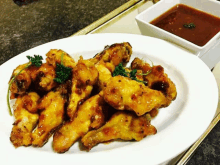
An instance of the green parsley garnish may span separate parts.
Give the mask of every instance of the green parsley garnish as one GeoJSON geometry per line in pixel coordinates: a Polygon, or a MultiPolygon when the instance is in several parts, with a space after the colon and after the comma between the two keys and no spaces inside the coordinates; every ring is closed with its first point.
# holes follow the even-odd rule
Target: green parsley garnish
{"type": "Polygon", "coordinates": [[[34,56],[34,57],[27,56],[27,57],[29,60],[29,61],[24,68],[20,70],[18,74],[11,78],[10,82],[9,83],[7,94],[7,104],[9,112],[9,113],[12,117],[12,113],[9,101],[9,94],[10,88],[15,79],[21,72],[27,68],[32,65],[34,65],[38,67],[40,67],[42,63],[43,58],[41,57],[43,56],[35,55],[34,56]]]}
{"type": "Polygon", "coordinates": [[[42,60],[43,60],[42,56],[36,55],[33,56],[35,57],[27,56],[27,57],[32,64],[33,65],[37,66],[35,67],[40,67],[42,64],[42,60]]]}
{"type": "MultiPolygon", "coordinates": [[[[131,79],[141,83],[148,84],[146,83],[148,82],[137,79],[136,75],[147,75],[145,74],[137,74],[137,69],[133,69],[129,74],[131,79]]],[[[149,74],[149,73],[148,72],[148,74],[149,74]]]]}
{"type": "MultiPolygon", "coordinates": [[[[121,62],[119,65],[115,67],[115,69],[113,73],[113,77],[116,76],[120,75],[122,76],[131,78],[131,79],[136,81],[139,82],[146,84],[148,82],[137,79],[136,74],[137,76],[137,69],[134,69],[129,72],[126,72],[124,67],[123,66],[121,62]]],[[[139,75],[148,75],[151,71],[146,72],[148,73],[138,74],[139,75]]]]}
{"type": "Polygon", "coordinates": [[[113,77],[119,75],[126,77],[128,77],[127,73],[129,72],[126,72],[121,62],[119,65],[115,67],[115,69],[113,73],[113,77]]]}
{"type": "Polygon", "coordinates": [[[64,82],[68,79],[71,74],[72,68],[67,67],[63,65],[63,55],[65,54],[62,54],[61,57],[61,64],[56,64],[56,78],[54,80],[55,82],[63,84],[62,83],[64,82]]]}
{"type": "Polygon", "coordinates": [[[188,24],[184,24],[183,27],[185,28],[192,29],[196,27],[194,23],[190,23],[188,24]]]}
{"type": "Polygon", "coordinates": [[[136,77],[137,69],[133,69],[129,74],[131,79],[134,80],[138,79],[136,77]]]}
{"type": "Polygon", "coordinates": [[[56,71],[56,78],[53,80],[58,83],[62,83],[66,81],[69,77],[71,74],[72,68],[67,67],[62,64],[57,64],[56,71]]]}

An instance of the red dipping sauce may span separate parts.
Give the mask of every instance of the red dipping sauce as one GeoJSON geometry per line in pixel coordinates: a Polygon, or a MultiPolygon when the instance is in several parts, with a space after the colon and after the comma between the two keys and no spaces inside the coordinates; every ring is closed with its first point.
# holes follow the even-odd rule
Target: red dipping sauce
{"type": "Polygon", "coordinates": [[[152,24],[171,33],[176,35],[189,41],[199,46],[203,46],[214,36],[220,31],[220,18],[204,12],[193,8],[182,4],[178,4],[170,9],[166,12],[154,20],[150,22],[152,24]]]}

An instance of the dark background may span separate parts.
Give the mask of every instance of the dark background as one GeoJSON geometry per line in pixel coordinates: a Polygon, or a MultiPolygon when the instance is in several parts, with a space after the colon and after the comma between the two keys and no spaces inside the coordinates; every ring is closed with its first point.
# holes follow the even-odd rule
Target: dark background
{"type": "MultiPolygon", "coordinates": [[[[197,149],[191,158],[188,162],[187,165],[220,165],[220,122],[218,122],[218,123],[213,129],[210,133],[204,140],[197,149]]],[[[187,135],[185,136],[189,136],[191,135],[187,135]]]]}
{"type": "Polygon", "coordinates": [[[29,49],[48,42],[51,41],[70,36],[76,32],[97,20],[115,9],[120,6],[129,1],[130,0],[41,0],[31,3],[27,5],[19,6],[15,4],[13,0],[1,0],[0,3],[0,65],[4,62],[16,55],[17,55],[29,49]]]}

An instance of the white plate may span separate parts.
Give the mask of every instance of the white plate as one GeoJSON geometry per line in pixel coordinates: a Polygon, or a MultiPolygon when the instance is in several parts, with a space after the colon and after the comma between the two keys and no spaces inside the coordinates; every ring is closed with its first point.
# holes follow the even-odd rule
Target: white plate
{"type": "Polygon", "coordinates": [[[218,88],[214,76],[205,64],[197,57],[162,40],[139,35],[123,34],[96,34],[94,35],[79,36],[59,40],[42,45],[27,51],[13,58],[0,66],[0,91],[1,95],[0,103],[1,107],[0,116],[0,164],[46,164],[50,164],[59,165],[64,163],[105,165],[120,164],[134,165],[139,162],[146,164],[159,164],[176,156],[185,150],[197,140],[207,128],[214,116],[217,107],[218,99],[218,88]],[[113,142],[109,144],[101,144],[93,148],[90,152],[80,151],[76,142],[66,154],[57,154],[52,151],[51,143],[52,137],[43,148],[21,147],[16,150],[10,142],[9,137],[14,119],[8,113],[6,102],[7,84],[14,68],[20,64],[27,62],[26,56],[37,54],[44,56],[51,49],[62,49],[73,56],[77,56],[82,55],[86,58],[92,57],[103,49],[105,45],[121,42],[128,42],[132,45],[133,49],[132,59],[137,56],[142,58],[148,56],[155,64],[160,64],[164,67],[166,72],[176,85],[178,94],[176,100],[172,102],[169,107],[160,109],[158,116],[152,122],[159,132],[155,135],[149,136],[138,142],[113,142]]]}

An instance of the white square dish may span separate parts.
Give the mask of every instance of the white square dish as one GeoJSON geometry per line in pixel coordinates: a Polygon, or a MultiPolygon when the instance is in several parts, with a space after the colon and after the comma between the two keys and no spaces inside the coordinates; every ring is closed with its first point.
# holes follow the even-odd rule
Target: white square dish
{"type": "Polygon", "coordinates": [[[183,4],[202,11],[211,14],[215,16],[220,17],[220,2],[211,0],[161,0],[161,1],[152,6],[136,16],[136,20],[140,30],[143,35],[145,35],[158,38],[163,39],[176,44],[186,49],[196,55],[200,57],[201,57],[209,50],[214,47],[215,47],[220,44],[220,32],[219,32],[210,40],[203,46],[199,46],[180,37],[157,27],[149,23],[173,7],[178,4],[183,4]]]}

